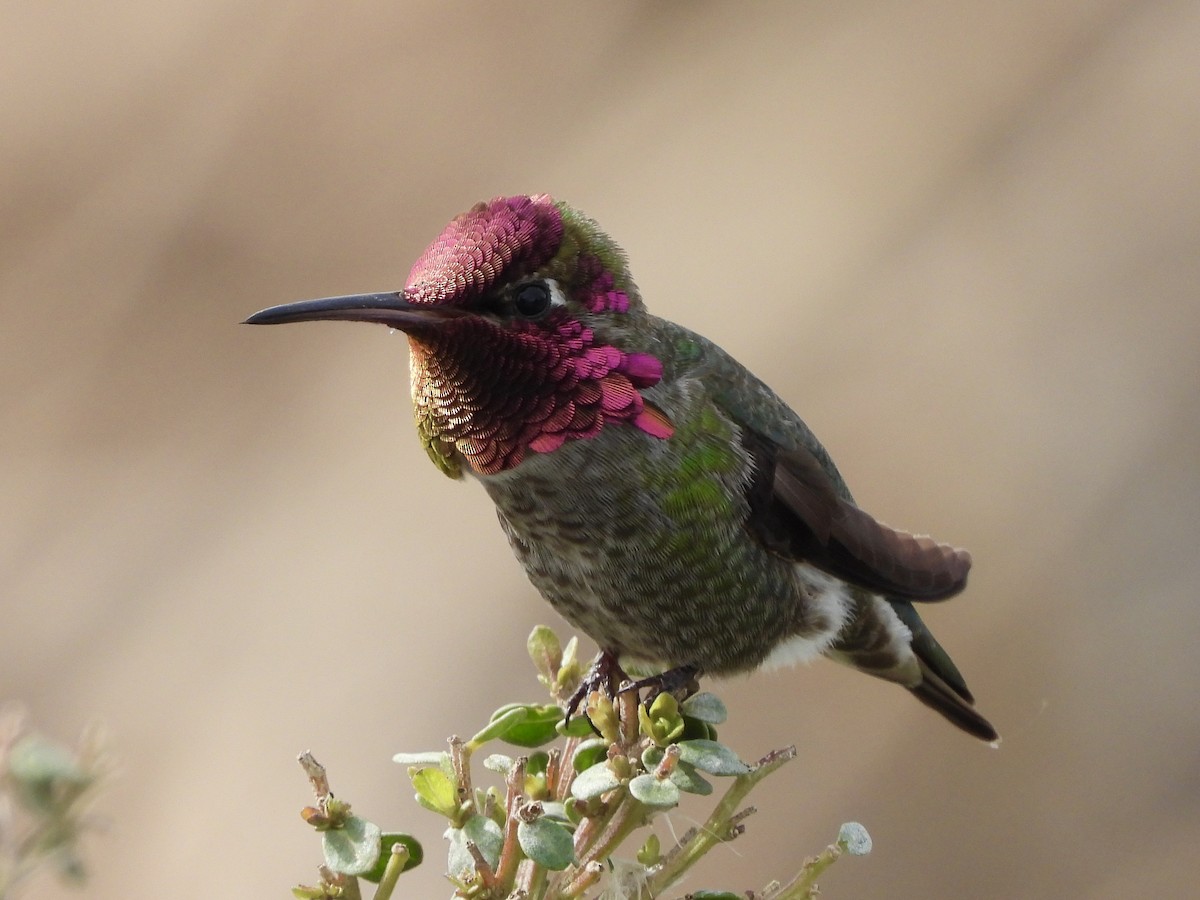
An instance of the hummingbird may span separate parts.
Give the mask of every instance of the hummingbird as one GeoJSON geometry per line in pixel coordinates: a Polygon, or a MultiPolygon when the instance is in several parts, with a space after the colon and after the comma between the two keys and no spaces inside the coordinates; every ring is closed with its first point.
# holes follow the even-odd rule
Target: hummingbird
{"type": "Polygon", "coordinates": [[[993,743],[998,733],[978,711],[962,675],[919,616],[913,604],[944,600],[963,591],[972,559],[967,551],[889,527],[859,508],[826,449],[785,401],[713,341],[647,311],[622,249],[588,216],[544,194],[482,201],[452,220],[413,265],[405,287],[397,291],[332,297],[269,307],[245,320],[252,325],[342,319],[381,324],[406,333],[417,435],[432,462],[448,477],[477,479],[495,504],[502,529],[531,582],[558,613],[597,642],[601,652],[585,685],[614,684],[626,667],[660,673],[639,683],[676,688],[703,675],[724,676],[825,657],[902,686],[963,731],[993,743]]]}

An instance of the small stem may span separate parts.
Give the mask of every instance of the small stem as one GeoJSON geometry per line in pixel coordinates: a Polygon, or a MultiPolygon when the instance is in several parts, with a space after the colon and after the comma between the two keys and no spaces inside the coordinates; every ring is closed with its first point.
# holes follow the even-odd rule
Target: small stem
{"type": "Polygon", "coordinates": [[[575,835],[575,846],[576,858],[581,861],[593,855],[593,851],[610,831],[613,822],[619,819],[626,807],[635,802],[626,789],[615,789],[606,803],[602,815],[586,818],[577,829],[575,835]]]}
{"type": "Polygon", "coordinates": [[[326,865],[318,865],[317,870],[320,875],[320,880],[326,884],[334,884],[342,889],[342,896],[348,900],[362,900],[362,893],[359,889],[359,880],[352,875],[344,875],[331,869],[326,865]]]}
{"type": "Polygon", "coordinates": [[[575,830],[573,841],[577,863],[562,871],[554,873],[550,878],[549,885],[550,896],[561,897],[566,889],[565,885],[572,884],[579,877],[579,873],[586,865],[588,860],[594,856],[596,848],[602,844],[611,831],[612,823],[620,818],[622,811],[634,801],[625,789],[618,789],[611,793],[602,810],[595,815],[585,816],[575,830]]]}
{"type": "Polygon", "coordinates": [[[493,818],[496,808],[496,796],[492,791],[488,791],[485,795],[483,808],[479,813],[486,818],[493,818]]]}
{"type": "Polygon", "coordinates": [[[545,868],[526,858],[520,863],[510,898],[516,897],[539,898],[545,897],[548,872],[545,868]]]}
{"type": "Polygon", "coordinates": [[[795,746],[767,754],[749,773],[737,777],[703,826],[695,832],[678,853],[671,853],[647,883],[649,896],[658,896],[676,881],[710,849],[718,843],[732,838],[736,832],[737,824],[745,814],[738,814],[736,810],[748,793],[763,779],[796,755],[795,746]],[[731,824],[735,830],[731,833],[731,824]]]}
{"type": "Polygon", "coordinates": [[[611,800],[599,814],[592,816],[585,816],[577,827],[574,834],[574,845],[577,858],[582,856],[585,850],[593,844],[606,823],[609,817],[615,809],[615,804],[611,800]]]}
{"type": "Polygon", "coordinates": [[[409,849],[402,843],[396,843],[392,847],[389,859],[372,900],[390,900],[396,884],[409,859],[409,849]]]}
{"type": "Polygon", "coordinates": [[[598,883],[603,874],[604,868],[599,862],[593,860],[584,865],[560,891],[557,898],[581,898],[587,890],[598,883]]]}
{"type": "Polygon", "coordinates": [[[676,744],[672,744],[667,747],[662,759],[656,767],[653,774],[660,780],[664,780],[668,778],[677,767],[681,752],[680,747],[676,744]]]}
{"type": "Polygon", "coordinates": [[[506,779],[506,795],[504,836],[496,873],[496,881],[504,889],[510,889],[516,877],[518,865],[523,857],[517,835],[519,821],[518,810],[523,794],[527,761],[527,757],[519,757],[510,770],[506,779]]]}
{"type": "Polygon", "coordinates": [[[806,859],[798,876],[778,893],[772,900],[810,900],[816,896],[816,879],[842,855],[844,849],[839,842],[830,845],[818,856],[806,859]]]}
{"type": "Polygon", "coordinates": [[[474,862],[475,869],[484,888],[489,894],[493,892],[498,882],[497,876],[480,849],[475,842],[468,840],[465,845],[474,862]]]}
{"type": "Polygon", "coordinates": [[[565,742],[560,757],[560,764],[553,790],[553,799],[559,802],[565,802],[570,795],[570,788],[576,774],[573,767],[573,756],[578,746],[582,742],[582,738],[570,737],[565,742]]]}
{"type": "Polygon", "coordinates": [[[470,767],[471,750],[458,735],[452,735],[449,739],[451,763],[455,776],[458,803],[460,810],[464,802],[472,798],[473,794],[470,767]]]}
{"type": "Polygon", "coordinates": [[[657,865],[660,870],[664,867],[669,866],[675,858],[679,856],[695,837],[699,829],[694,826],[688,829],[678,840],[676,844],[671,848],[667,852],[662,858],[657,865]]]}
{"type": "Polygon", "coordinates": [[[623,750],[633,749],[639,740],[639,728],[638,707],[640,703],[639,691],[635,690],[618,692],[616,700],[618,715],[618,721],[620,725],[621,743],[623,750]]]}
{"type": "Polygon", "coordinates": [[[519,866],[513,884],[512,889],[506,900],[511,900],[515,897],[526,897],[533,896],[530,889],[533,876],[531,869],[531,861],[525,858],[519,866]]]}
{"type": "Polygon", "coordinates": [[[312,755],[310,751],[305,751],[298,755],[297,760],[305,772],[313,788],[315,796],[319,802],[323,802],[331,793],[325,768],[312,755]]]}
{"type": "Polygon", "coordinates": [[[549,799],[554,800],[558,799],[557,794],[558,781],[563,774],[563,759],[561,747],[548,750],[545,777],[546,788],[549,799]]]}
{"type": "Polygon", "coordinates": [[[579,857],[580,861],[603,861],[633,831],[643,823],[645,807],[625,791],[614,813],[606,821],[604,829],[589,847],[579,857]]]}

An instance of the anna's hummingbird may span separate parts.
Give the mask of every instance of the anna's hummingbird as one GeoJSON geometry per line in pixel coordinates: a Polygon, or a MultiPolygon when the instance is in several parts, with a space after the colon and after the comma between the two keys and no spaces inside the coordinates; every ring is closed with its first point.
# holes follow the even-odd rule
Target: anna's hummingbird
{"type": "Polygon", "coordinates": [[[963,590],[971,562],[968,552],[892,529],[859,509],[827,452],[801,419],[775,393],[712,341],[647,312],[621,250],[589,217],[542,194],[501,198],[478,204],[452,221],[417,261],[401,291],[328,298],[272,307],[249,317],[253,325],[329,319],[375,322],[402,330],[409,337],[411,382],[418,435],[432,461],[449,477],[474,476],[494,500],[502,527],[531,581],[556,610],[599,643],[598,671],[620,671],[617,660],[683,673],[725,675],[824,655],[903,686],[959,727],[986,741],[998,739],[993,726],[972,708],[973,698],[958,670],[911,605],[948,598],[963,590]]]}

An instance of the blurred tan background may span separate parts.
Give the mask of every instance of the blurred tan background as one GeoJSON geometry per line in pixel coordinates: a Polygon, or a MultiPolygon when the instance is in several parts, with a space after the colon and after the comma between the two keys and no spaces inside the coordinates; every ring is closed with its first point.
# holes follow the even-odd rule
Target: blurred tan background
{"type": "MultiPolygon", "coordinates": [[[[416,806],[393,751],[436,748],[507,700],[540,696],[521,648],[532,624],[557,621],[522,578],[480,488],[443,479],[424,457],[411,428],[403,337],[363,326],[238,327],[257,308],[297,298],[400,287],[412,261],[451,216],[496,193],[548,191],[593,214],[626,247],[650,308],[716,338],[786,396],[827,443],[863,504],[885,520],[970,547],[977,563],[968,595],[926,613],[1006,739],[997,752],[966,739],[896,689],[827,664],[719,685],[733,715],[725,733],[747,757],[796,741],[801,757],[760,798],[747,838],[719,850],[689,887],[758,888],[825,844],[847,818],[867,824],[876,852],[838,865],[823,881],[826,897],[1178,897],[1194,892],[1200,824],[1200,551],[1200,4],[1181,2],[844,3],[362,4],[127,1],[121,4],[0,6],[0,335],[0,698],[21,698],[44,729],[65,739],[94,719],[106,724],[122,768],[99,806],[109,824],[89,842],[90,897],[272,897],[313,878],[320,847],[296,814],[310,794],[293,755],[310,747],[363,815],[417,832],[431,854],[405,896],[446,897],[439,823],[416,806]]],[[[79,895],[42,882],[31,897],[79,895]]]]}

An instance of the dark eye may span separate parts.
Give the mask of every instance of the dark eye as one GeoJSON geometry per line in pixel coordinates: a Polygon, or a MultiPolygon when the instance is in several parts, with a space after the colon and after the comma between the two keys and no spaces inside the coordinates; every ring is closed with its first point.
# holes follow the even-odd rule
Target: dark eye
{"type": "Polygon", "coordinates": [[[517,288],[513,298],[513,306],[518,315],[528,319],[535,319],[545,314],[550,308],[552,304],[551,290],[543,281],[534,281],[522,285],[517,288]]]}

